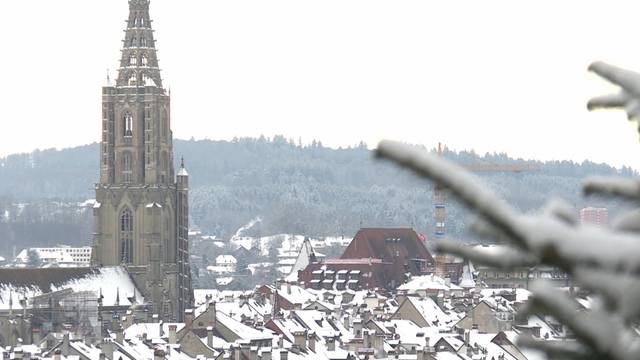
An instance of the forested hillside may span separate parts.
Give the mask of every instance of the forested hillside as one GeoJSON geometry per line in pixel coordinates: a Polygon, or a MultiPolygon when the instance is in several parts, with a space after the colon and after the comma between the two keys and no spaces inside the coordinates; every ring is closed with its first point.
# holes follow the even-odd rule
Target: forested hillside
{"type": "MultiPolygon", "coordinates": [[[[325,148],[318,141],[304,147],[282,137],[237,140],[230,141],[175,141],[175,162],[183,155],[191,178],[191,222],[207,232],[222,236],[231,236],[239,227],[259,216],[263,221],[249,231],[255,234],[293,233],[311,235],[352,235],[361,226],[411,226],[426,234],[432,232],[432,189],[423,182],[387,163],[375,161],[365,145],[344,149],[325,148]]],[[[93,197],[93,184],[98,178],[98,145],[94,144],[60,151],[49,150],[0,158],[0,209],[3,213],[16,203],[29,203],[34,210],[27,213],[29,220],[16,215],[0,217],[4,227],[0,234],[2,242],[64,243],[65,235],[48,235],[46,231],[26,232],[16,224],[39,224],[45,228],[52,226],[79,233],[66,235],[76,243],[89,238],[91,217],[60,211],[53,217],[49,208],[53,200],[80,202],[93,197]]],[[[512,159],[504,154],[489,154],[481,156],[468,152],[457,153],[445,151],[445,157],[460,163],[508,164],[517,163],[535,166],[539,170],[520,173],[479,173],[479,177],[501,196],[524,212],[537,210],[547,198],[558,196],[567,199],[578,209],[586,205],[608,206],[614,214],[619,205],[592,198],[588,203],[579,196],[579,184],[584,177],[592,175],[609,175],[634,176],[634,171],[586,162],[581,164],[570,162],[527,162],[512,159]]],[[[447,227],[451,236],[462,237],[467,213],[454,203],[447,210],[447,227]]]]}

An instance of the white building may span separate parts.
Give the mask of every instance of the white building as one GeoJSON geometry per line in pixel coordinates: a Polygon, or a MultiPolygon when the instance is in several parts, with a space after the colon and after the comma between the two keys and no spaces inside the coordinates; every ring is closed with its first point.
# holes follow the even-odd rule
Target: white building
{"type": "Polygon", "coordinates": [[[226,269],[227,272],[232,273],[236,271],[237,261],[235,257],[231,255],[221,255],[217,257],[216,258],[216,267],[226,269]]]}
{"type": "Polygon", "coordinates": [[[19,253],[15,259],[15,265],[26,265],[28,262],[28,255],[31,250],[36,252],[41,262],[41,266],[79,267],[86,267],[90,266],[92,248],[87,246],[83,247],[79,247],[59,246],[60,247],[48,248],[30,248],[24,249],[19,253]]]}

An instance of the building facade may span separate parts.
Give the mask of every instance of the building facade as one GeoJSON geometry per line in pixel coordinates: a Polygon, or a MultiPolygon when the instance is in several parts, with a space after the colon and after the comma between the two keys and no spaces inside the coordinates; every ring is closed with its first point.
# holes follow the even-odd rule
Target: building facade
{"type": "Polygon", "coordinates": [[[168,320],[181,320],[185,309],[191,307],[192,296],[188,248],[188,176],[183,163],[178,173],[174,175],[170,109],[170,94],[163,88],[149,12],[149,0],[129,0],[129,13],[118,74],[115,84],[109,84],[102,89],[102,135],[100,159],[100,182],[96,186],[96,201],[94,212],[93,264],[97,266],[124,265],[149,302],[153,312],[168,320]]]}
{"type": "Polygon", "coordinates": [[[580,210],[580,224],[590,224],[599,226],[604,227],[608,226],[608,209],[606,208],[587,207],[580,210]]]}

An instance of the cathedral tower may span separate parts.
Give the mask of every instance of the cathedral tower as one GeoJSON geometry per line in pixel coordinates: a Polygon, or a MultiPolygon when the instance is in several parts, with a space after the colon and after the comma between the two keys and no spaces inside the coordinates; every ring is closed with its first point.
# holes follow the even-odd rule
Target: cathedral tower
{"type": "Polygon", "coordinates": [[[94,266],[125,266],[150,303],[153,312],[168,320],[179,321],[192,302],[188,244],[188,176],[183,163],[176,177],[174,173],[170,108],[170,96],[163,88],[149,12],[149,0],[129,0],[129,13],[118,74],[115,85],[109,84],[102,89],[102,137],[100,155],[100,183],[96,185],[96,204],[94,212],[94,266]]]}

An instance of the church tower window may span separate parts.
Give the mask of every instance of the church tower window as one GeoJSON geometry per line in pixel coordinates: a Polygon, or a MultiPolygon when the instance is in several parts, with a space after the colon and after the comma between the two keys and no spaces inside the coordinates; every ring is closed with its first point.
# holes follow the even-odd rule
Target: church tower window
{"type": "Polygon", "coordinates": [[[122,211],[120,218],[120,259],[123,264],[131,264],[133,261],[133,217],[131,212],[128,208],[122,211]]]}
{"type": "Polygon", "coordinates": [[[132,66],[136,66],[137,64],[137,60],[136,56],[132,54],[129,59],[129,65],[132,66]]]}
{"type": "Polygon", "coordinates": [[[133,118],[131,114],[127,112],[124,116],[123,119],[123,136],[128,137],[134,136],[133,135],[133,118]]]}
{"type": "Polygon", "coordinates": [[[122,168],[123,182],[126,183],[131,183],[132,181],[132,172],[131,155],[129,152],[125,152],[124,154],[123,152],[122,168]]]}

